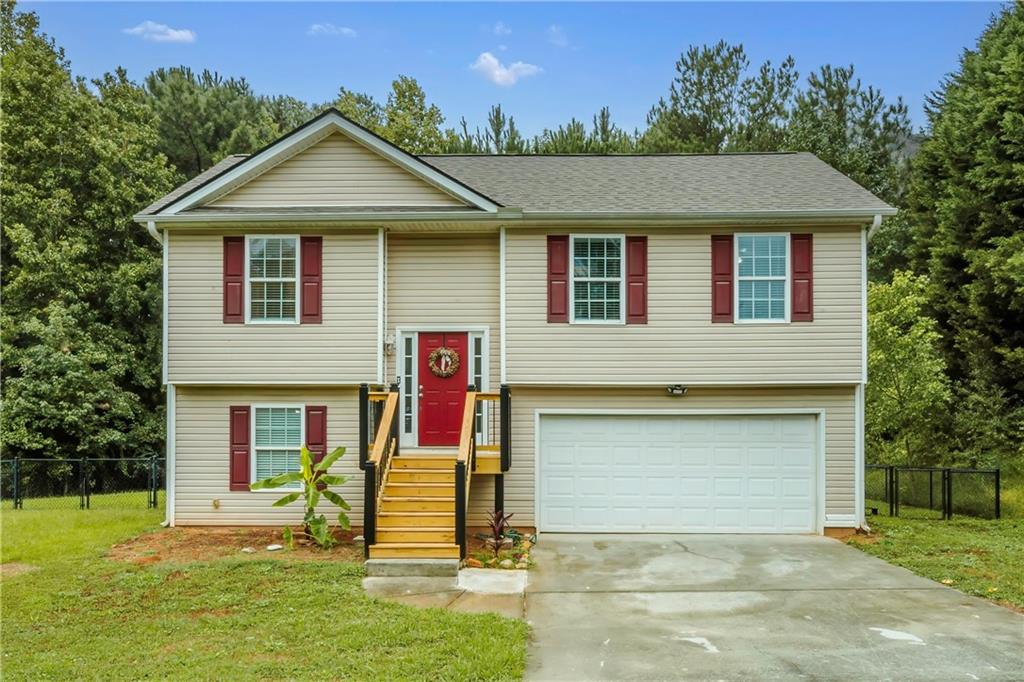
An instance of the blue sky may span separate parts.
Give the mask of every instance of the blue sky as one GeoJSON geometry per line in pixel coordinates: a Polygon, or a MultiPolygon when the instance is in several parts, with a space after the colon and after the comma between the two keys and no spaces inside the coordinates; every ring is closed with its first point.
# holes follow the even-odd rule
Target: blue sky
{"type": "Polygon", "coordinates": [[[288,94],[314,103],[330,100],[341,86],[383,98],[396,74],[413,75],[454,126],[463,114],[472,126],[482,123],[491,104],[500,102],[527,135],[566,122],[572,115],[587,121],[602,105],[610,105],[614,119],[627,130],[643,126],[647,110],[668,88],[680,52],[690,44],[713,43],[720,39],[743,44],[753,65],[792,54],[802,75],[825,63],[854,64],[862,81],[879,87],[888,98],[904,96],[916,126],[924,125],[923,101],[944,75],[955,69],[962,49],[973,46],[998,3],[896,3],[546,4],[118,3],[21,3],[40,15],[42,28],[64,47],[76,74],[92,78],[121,64],[136,81],[156,67],[182,65],[246,77],[258,94],[288,94]]]}

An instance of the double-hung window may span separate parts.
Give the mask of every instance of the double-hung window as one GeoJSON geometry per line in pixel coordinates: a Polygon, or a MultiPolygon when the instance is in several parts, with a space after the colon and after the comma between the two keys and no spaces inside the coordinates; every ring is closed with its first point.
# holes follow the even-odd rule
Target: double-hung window
{"type": "Polygon", "coordinates": [[[298,236],[249,236],[247,240],[246,284],[247,300],[247,321],[255,323],[298,323],[299,297],[298,275],[299,271],[298,236]]]}
{"type": "Polygon", "coordinates": [[[765,234],[761,235],[736,235],[737,280],[737,320],[741,322],[787,322],[789,317],[788,285],[789,235],[765,234]]]}
{"type": "Polygon", "coordinates": [[[624,238],[620,236],[579,236],[573,235],[571,239],[571,301],[572,321],[579,323],[624,323],[624,297],[624,238]]]}
{"type": "MultiPolygon", "coordinates": [[[[286,473],[300,470],[300,452],[304,439],[303,407],[292,405],[273,406],[253,406],[253,427],[252,478],[253,482],[286,473]]],[[[302,485],[297,482],[285,487],[297,489],[302,485]]]]}

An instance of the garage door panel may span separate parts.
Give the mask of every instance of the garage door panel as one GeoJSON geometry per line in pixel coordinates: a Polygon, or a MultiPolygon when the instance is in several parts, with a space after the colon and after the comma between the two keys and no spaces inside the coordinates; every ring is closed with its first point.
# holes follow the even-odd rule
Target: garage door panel
{"type": "Polygon", "coordinates": [[[615,532],[811,532],[815,529],[817,436],[816,419],[811,415],[685,416],[567,415],[542,415],[539,436],[540,530],[550,531],[615,532]]]}

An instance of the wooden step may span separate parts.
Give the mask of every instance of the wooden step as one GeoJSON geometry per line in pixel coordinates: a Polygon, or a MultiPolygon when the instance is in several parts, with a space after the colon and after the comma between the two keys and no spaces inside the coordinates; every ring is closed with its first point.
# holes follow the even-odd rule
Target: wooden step
{"type": "Polygon", "coordinates": [[[401,469],[394,469],[389,472],[388,483],[411,483],[415,482],[434,483],[453,483],[454,479],[454,470],[420,469],[405,468],[401,469]]]}
{"type": "Polygon", "coordinates": [[[397,512],[408,511],[431,512],[446,512],[450,510],[454,513],[454,497],[450,496],[431,497],[425,496],[414,497],[408,496],[383,496],[380,508],[380,512],[397,512]]]}
{"type": "Polygon", "coordinates": [[[439,527],[454,528],[454,511],[437,512],[407,511],[399,511],[397,512],[379,512],[377,518],[377,525],[378,529],[398,527],[439,527]]]}
{"type": "Polygon", "coordinates": [[[454,483],[394,482],[389,479],[385,486],[384,496],[401,497],[449,497],[454,501],[454,483]]]}
{"type": "Polygon", "coordinates": [[[448,470],[454,472],[455,456],[421,456],[401,455],[391,459],[391,470],[402,469],[415,469],[448,470]]]}
{"type": "Polygon", "coordinates": [[[460,558],[460,549],[458,545],[445,543],[392,542],[394,543],[377,543],[369,547],[369,555],[371,559],[380,558],[460,558]]]}
{"type": "Polygon", "coordinates": [[[455,533],[453,527],[410,526],[380,527],[376,532],[376,539],[378,543],[402,543],[406,542],[419,543],[434,543],[453,544],[455,540],[455,533]]]}

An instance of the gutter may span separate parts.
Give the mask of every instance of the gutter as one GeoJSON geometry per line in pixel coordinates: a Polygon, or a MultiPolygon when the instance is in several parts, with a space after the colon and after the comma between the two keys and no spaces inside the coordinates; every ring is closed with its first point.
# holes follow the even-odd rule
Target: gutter
{"type": "Polygon", "coordinates": [[[442,221],[461,222],[496,222],[510,224],[538,221],[576,221],[590,223],[605,221],[624,222],[657,222],[674,224],[689,223],[718,223],[735,221],[836,220],[862,220],[872,215],[876,224],[880,224],[882,215],[896,215],[896,208],[874,209],[840,209],[793,211],[776,211],[657,213],[619,212],[523,212],[512,209],[502,209],[496,212],[435,212],[411,214],[406,212],[346,213],[274,213],[272,208],[268,212],[256,214],[226,214],[192,213],[135,215],[134,220],[148,225],[157,220],[165,224],[289,222],[341,222],[362,223],[442,221]]]}

